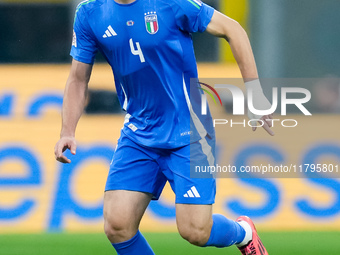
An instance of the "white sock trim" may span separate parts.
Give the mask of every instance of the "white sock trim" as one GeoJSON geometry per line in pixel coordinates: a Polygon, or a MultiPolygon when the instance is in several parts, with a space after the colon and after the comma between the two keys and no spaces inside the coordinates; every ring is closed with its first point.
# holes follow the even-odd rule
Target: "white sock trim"
{"type": "Polygon", "coordinates": [[[250,225],[245,221],[238,221],[240,222],[236,222],[245,230],[246,233],[244,238],[242,242],[238,244],[236,244],[237,247],[241,247],[247,245],[252,239],[252,229],[250,225]]]}

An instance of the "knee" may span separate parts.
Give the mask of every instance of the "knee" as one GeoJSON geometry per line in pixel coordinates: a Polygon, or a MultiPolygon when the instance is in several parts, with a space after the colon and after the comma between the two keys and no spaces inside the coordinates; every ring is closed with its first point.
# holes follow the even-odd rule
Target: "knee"
{"type": "Polygon", "coordinates": [[[208,227],[210,226],[198,226],[194,224],[188,224],[190,225],[183,226],[179,226],[178,229],[181,236],[190,243],[197,246],[204,246],[208,241],[210,236],[211,228],[208,227]]]}
{"type": "Polygon", "coordinates": [[[123,242],[129,240],[136,234],[137,230],[130,225],[128,221],[121,219],[107,219],[107,217],[104,221],[104,231],[107,237],[111,242],[112,243],[118,243],[123,242]]]}

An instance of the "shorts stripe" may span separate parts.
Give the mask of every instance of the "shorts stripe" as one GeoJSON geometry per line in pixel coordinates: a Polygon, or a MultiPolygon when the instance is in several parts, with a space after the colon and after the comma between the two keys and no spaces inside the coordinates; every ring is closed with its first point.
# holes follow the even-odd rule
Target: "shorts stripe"
{"type": "Polygon", "coordinates": [[[183,87],[184,93],[189,111],[194,125],[199,134],[202,139],[206,136],[207,132],[200,120],[194,111],[192,107],[188,93],[186,86],[186,85],[184,77],[184,73],[183,76],[183,87]]]}
{"type": "Polygon", "coordinates": [[[199,141],[202,147],[202,150],[203,152],[207,157],[208,162],[210,166],[214,166],[215,164],[215,160],[214,155],[213,155],[211,146],[210,146],[205,138],[204,138],[199,141]]]}

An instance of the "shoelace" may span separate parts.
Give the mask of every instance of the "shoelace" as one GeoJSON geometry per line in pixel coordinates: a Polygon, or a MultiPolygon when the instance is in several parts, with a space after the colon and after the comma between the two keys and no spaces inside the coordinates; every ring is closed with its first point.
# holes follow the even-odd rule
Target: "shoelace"
{"type": "Polygon", "coordinates": [[[256,252],[253,242],[252,242],[249,244],[241,250],[242,255],[256,255],[256,252]]]}
{"type": "Polygon", "coordinates": [[[262,242],[258,236],[257,234],[252,241],[242,249],[240,250],[242,254],[243,255],[257,255],[255,247],[254,244],[254,239],[256,240],[257,238],[258,242],[258,243],[260,254],[258,254],[259,255],[264,255],[265,253],[265,249],[262,243],[262,242]]]}
{"type": "MultiPolygon", "coordinates": [[[[256,248],[254,247],[254,243],[252,242],[250,243],[245,247],[241,250],[242,255],[254,255],[258,254],[256,252],[256,248]]],[[[260,254],[258,255],[263,255],[264,253],[264,248],[262,243],[260,239],[259,242],[259,246],[260,254]]]]}

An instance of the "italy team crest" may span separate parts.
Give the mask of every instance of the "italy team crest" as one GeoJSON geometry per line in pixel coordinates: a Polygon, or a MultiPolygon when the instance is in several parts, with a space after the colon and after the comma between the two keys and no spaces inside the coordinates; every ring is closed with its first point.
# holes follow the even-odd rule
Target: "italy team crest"
{"type": "Polygon", "coordinates": [[[158,20],[156,12],[147,12],[149,13],[145,13],[145,19],[146,29],[149,34],[156,34],[158,32],[159,28],[158,20]]]}

